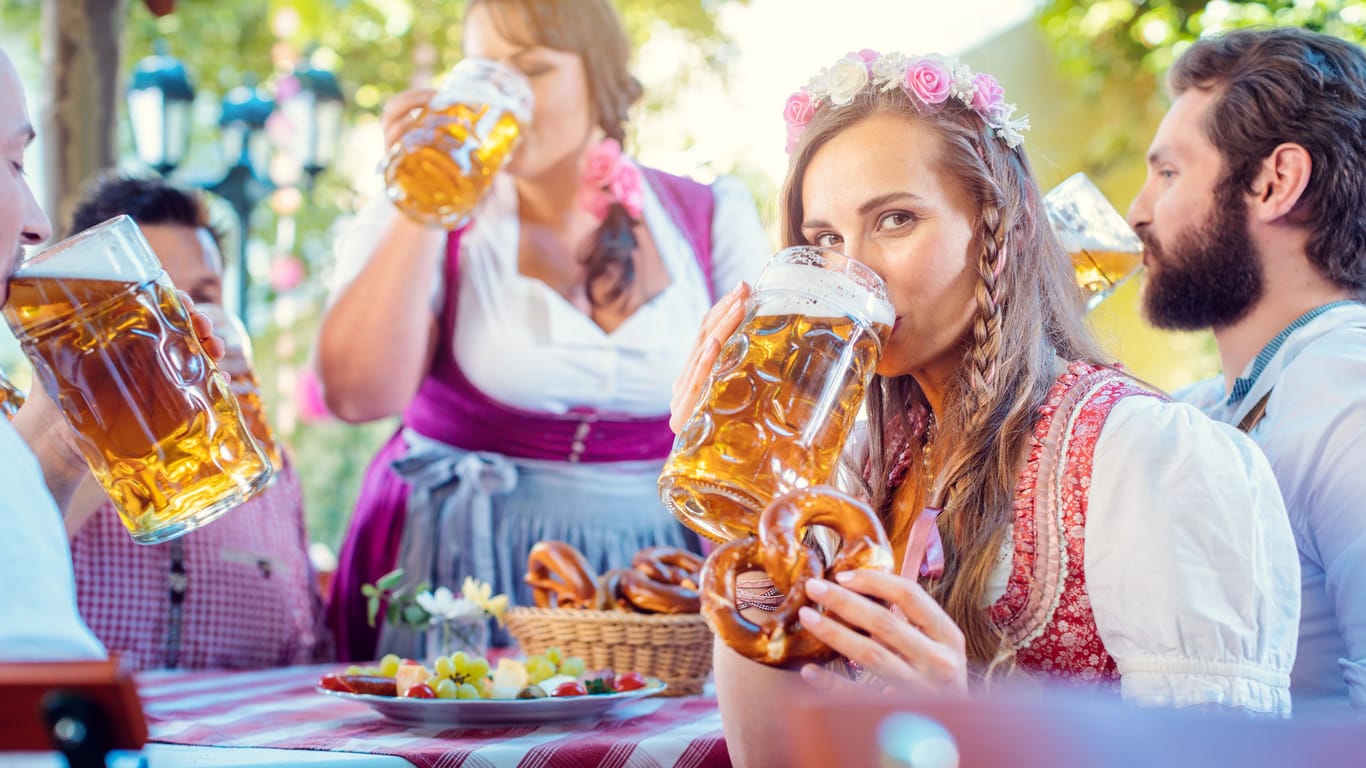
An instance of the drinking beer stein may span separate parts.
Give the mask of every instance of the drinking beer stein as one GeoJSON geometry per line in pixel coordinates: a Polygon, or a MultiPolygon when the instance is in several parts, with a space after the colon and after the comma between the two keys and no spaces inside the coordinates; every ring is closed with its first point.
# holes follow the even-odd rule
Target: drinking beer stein
{"type": "Polygon", "coordinates": [[[7,379],[4,375],[0,373],[0,416],[8,420],[12,420],[26,400],[24,393],[7,379]]]}
{"type": "Polygon", "coordinates": [[[659,482],[664,503],[678,519],[699,533],[722,543],[754,532],[760,514],[773,498],[796,488],[829,483],[896,315],[883,282],[871,269],[836,252],[809,246],[798,246],[778,252],[759,276],[740,328],[724,343],[695,409],[677,437],[659,482]]]}
{"type": "Polygon", "coordinates": [[[1044,205],[1049,219],[1072,260],[1078,284],[1084,291],[1088,310],[1093,309],[1142,267],[1143,250],[1141,241],[1103,194],[1083,173],[1076,173],[1045,195],[1044,205]]]}
{"type": "Polygon", "coordinates": [[[530,119],[533,99],[529,83],[519,71],[492,59],[466,58],[452,68],[439,91],[419,113],[412,127],[390,147],[385,164],[385,178],[388,195],[400,210],[419,222],[452,230],[459,228],[490,186],[493,177],[516,146],[524,124],[530,119]]]}
{"type": "Polygon", "coordinates": [[[220,370],[228,375],[229,386],[235,397],[250,432],[264,451],[277,471],[282,467],[280,448],[268,421],[259,380],[254,370],[253,353],[250,339],[240,319],[219,305],[206,303],[196,305],[197,310],[211,319],[215,333],[223,342],[227,352],[217,364],[220,370]]]}
{"type": "Polygon", "coordinates": [[[207,523],[263,488],[273,476],[270,461],[251,435],[225,378],[203,349],[178,294],[131,218],[121,215],[66,240],[22,262],[13,276],[4,315],[34,369],[35,382],[51,394],[74,432],[80,452],[117,509],[132,538],[142,544],[168,540],[207,523]]]}

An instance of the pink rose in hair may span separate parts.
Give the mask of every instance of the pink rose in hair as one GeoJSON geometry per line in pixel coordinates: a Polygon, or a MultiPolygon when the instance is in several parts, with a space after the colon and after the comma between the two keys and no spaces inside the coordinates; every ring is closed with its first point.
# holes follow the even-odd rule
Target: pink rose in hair
{"type": "Polygon", "coordinates": [[[576,202],[579,208],[589,213],[597,219],[602,220],[606,218],[610,206],[613,201],[611,196],[606,190],[589,186],[581,186],[577,194],[576,202]]]}
{"type": "Polygon", "coordinates": [[[862,49],[855,54],[860,58],[871,68],[872,64],[881,56],[877,52],[870,49],[862,49]]]}
{"type": "Polygon", "coordinates": [[[611,196],[624,207],[633,219],[639,220],[642,212],[643,194],[639,170],[629,162],[622,162],[619,166],[615,175],[611,180],[609,190],[611,196]]]}
{"type": "Polygon", "coordinates": [[[907,91],[926,104],[940,104],[949,98],[953,78],[938,63],[927,59],[921,59],[912,64],[906,71],[904,85],[907,91]]]}
{"type": "Polygon", "coordinates": [[[973,109],[980,115],[984,117],[1000,112],[1004,106],[1004,89],[992,75],[985,73],[979,73],[974,76],[973,81],[975,91],[972,102],[973,109]]]}
{"type": "Polygon", "coordinates": [[[609,184],[617,171],[617,167],[621,162],[622,152],[620,144],[614,139],[609,138],[598,143],[587,151],[581,183],[586,186],[597,187],[603,187],[609,184]]]}
{"type": "Polygon", "coordinates": [[[784,119],[788,126],[804,126],[810,122],[815,112],[815,107],[808,93],[804,90],[789,95],[784,108],[784,119]]]}

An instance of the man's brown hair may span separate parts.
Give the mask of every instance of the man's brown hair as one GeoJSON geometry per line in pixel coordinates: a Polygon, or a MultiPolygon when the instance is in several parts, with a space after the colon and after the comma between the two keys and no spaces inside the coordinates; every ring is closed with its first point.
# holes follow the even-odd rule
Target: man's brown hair
{"type": "Polygon", "coordinates": [[[1308,257],[1330,281],[1357,291],[1366,289],[1366,137],[1366,52],[1356,45],[1334,37],[1293,28],[1235,31],[1194,43],[1175,63],[1168,74],[1168,87],[1174,98],[1191,89],[1215,93],[1204,127],[1205,134],[1221,153],[1225,174],[1220,183],[1248,193],[1263,161],[1281,143],[1293,143],[1306,148],[1313,162],[1309,183],[1291,213],[1293,221],[1309,229],[1308,257]]]}

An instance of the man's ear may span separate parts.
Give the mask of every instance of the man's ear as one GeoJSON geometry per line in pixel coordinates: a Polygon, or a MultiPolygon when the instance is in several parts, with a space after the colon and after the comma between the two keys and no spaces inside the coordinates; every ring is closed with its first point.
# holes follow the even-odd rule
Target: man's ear
{"type": "Polygon", "coordinates": [[[1262,162],[1259,174],[1253,181],[1249,212],[1261,222],[1271,222],[1289,215],[1302,196],[1309,182],[1312,169],[1312,159],[1309,153],[1303,146],[1293,143],[1281,143],[1262,162]]]}

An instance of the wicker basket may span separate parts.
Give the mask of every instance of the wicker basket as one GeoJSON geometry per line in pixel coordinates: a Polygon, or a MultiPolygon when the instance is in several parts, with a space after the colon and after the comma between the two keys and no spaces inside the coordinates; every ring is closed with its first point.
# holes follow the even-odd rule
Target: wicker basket
{"type": "Polygon", "coordinates": [[[667,682],[666,697],[701,693],[712,664],[712,634],[701,614],[669,615],[611,611],[512,607],[504,614],[508,630],[526,655],[537,655],[552,647],[558,647],[563,654],[581,657],[589,669],[609,667],[618,671],[637,671],[648,677],[657,677],[667,682]]]}

